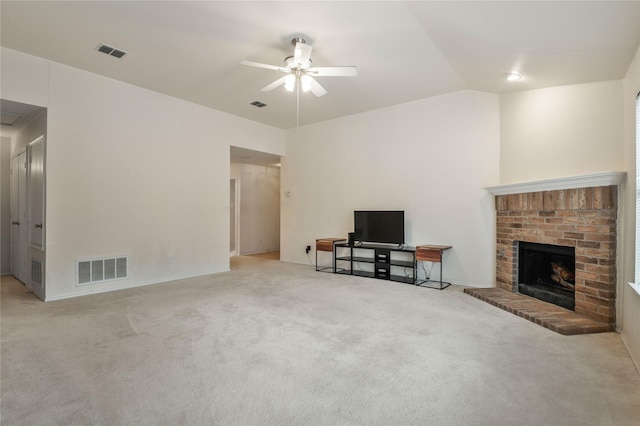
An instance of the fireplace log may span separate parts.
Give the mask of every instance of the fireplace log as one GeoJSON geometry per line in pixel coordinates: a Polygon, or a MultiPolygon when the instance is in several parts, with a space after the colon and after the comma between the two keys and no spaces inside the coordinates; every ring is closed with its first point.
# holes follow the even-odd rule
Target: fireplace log
{"type": "Polygon", "coordinates": [[[565,281],[574,281],[575,279],[575,274],[569,270],[569,269],[562,265],[556,262],[551,262],[552,269],[554,273],[565,281]]]}
{"type": "Polygon", "coordinates": [[[552,280],[561,285],[561,286],[570,290],[575,290],[575,285],[565,280],[560,276],[556,274],[550,275],[552,280]]]}

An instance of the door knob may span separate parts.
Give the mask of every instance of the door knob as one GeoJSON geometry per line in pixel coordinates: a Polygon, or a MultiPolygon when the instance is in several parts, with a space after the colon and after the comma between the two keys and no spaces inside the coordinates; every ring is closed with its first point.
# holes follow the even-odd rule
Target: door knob
{"type": "Polygon", "coordinates": [[[21,223],[18,221],[12,221],[12,225],[18,225],[21,223]]]}
{"type": "Polygon", "coordinates": [[[35,228],[42,228],[43,226],[41,223],[39,224],[35,224],[35,228]]]}

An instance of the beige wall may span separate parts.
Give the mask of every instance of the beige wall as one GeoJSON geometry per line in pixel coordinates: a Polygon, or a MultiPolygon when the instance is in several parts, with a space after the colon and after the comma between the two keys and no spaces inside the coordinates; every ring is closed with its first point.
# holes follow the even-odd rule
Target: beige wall
{"type": "Polygon", "coordinates": [[[534,181],[543,179],[574,176],[597,172],[624,170],[622,81],[606,81],[595,83],[565,86],[511,93],[500,96],[501,143],[500,166],[500,180],[502,184],[534,181]]]}
{"type": "Polygon", "coordinates": [[[5,275],[11,273],[10,256],[10,214],[10,173],[11,151],[11,138],[2,136],[0,139],[0,183],[1,181],[0,193],[0,274],[5,275]]]}

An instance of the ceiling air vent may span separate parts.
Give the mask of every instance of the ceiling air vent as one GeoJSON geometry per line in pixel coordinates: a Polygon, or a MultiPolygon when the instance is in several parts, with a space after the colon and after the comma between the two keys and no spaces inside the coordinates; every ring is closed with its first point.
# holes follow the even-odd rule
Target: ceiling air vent
{"type": "Polygon", "coordinates": [[[127,53],[123,51],[104,44],[99,44],[97,48],[98,51],[117,58],[119,59],[125,56],[127,53]]]}
{"type": "Polygon", "coordinates": [[[250,104],[259,108],[262,108],[268,105],[264,103],[256,100],[250,104]]]}

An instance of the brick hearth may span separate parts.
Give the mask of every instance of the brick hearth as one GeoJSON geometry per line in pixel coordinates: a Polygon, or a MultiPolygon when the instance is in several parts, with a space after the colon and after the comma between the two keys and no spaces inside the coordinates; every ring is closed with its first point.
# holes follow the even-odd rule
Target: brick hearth
{"type": "Polygon", "coordinates": [[[612,331],[607,323],[599,322],[563,308],[528,296],[512,292],[499,288],[465,288],[464,292],[481,300],[563,335],[569,335],[598,333],[612,331]]]}
{"type": "Polygon", "coordinates": [[[606,323],[612,331],[615,325],[616,251],[617,186],[601,186],[585,188],[566,189],[503,195],[497,195],[495,200],[497,223],[496,269],[497,287],[516,293],[518,269],[517,261],[519,241],[575,247],[576,262],[575,281],[575,312],[599,322],[606,323]]]}

